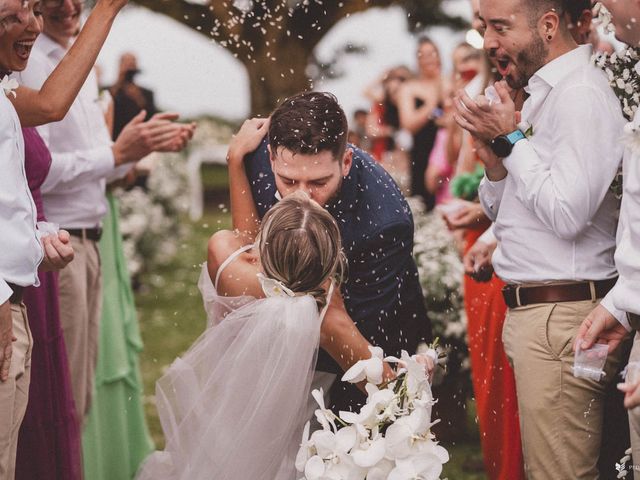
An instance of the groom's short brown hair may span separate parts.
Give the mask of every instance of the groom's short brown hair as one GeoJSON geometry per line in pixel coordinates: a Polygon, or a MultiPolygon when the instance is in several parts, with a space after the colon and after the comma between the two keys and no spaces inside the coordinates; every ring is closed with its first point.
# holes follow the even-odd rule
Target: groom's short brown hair
{"type": "Polygon", "coordinates": [[[289,98],[280,104],[272,114],[269,131],[269,143],[272,152],[276,153],[278,148],[282,147],[294,153],[314,155],[324,151],[331,151],[334,160],[342,160],[347,145],[348,125],[346,116],[334,95],[326,92],[304,92],[289,98]]]}

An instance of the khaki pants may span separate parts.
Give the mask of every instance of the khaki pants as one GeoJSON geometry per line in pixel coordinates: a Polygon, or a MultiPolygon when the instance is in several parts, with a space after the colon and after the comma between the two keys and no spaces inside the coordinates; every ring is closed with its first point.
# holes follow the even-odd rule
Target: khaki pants
{"type": "Polygon", "coordinates": [[[72,387],[79,424],[83,424],[84,419],[88,413],[94,382],[102,301],[102,283],[99,253],[96,243],[90,240],[82,239],[72,236],[71,241],[75,254],[74,261],[61,271],[59,279],[60,293],[60,315],[70,369],[72,387]]]}
{"type": "MultiPolygon", "coordinates": [[[[634,480],[640,480],[640,406],[629,411],[630,436],[631,440],[634,480]]],[[[640,333],[635,333],[634,341],[629,362],[640,362],[640,333]]]]}
{"type": "Polygon", "coordinates": [[[13,352],[10,367],[9,378],[5,383],[0,382],[0,480],[13,480],[15,475],[15,464],[19,430],[27,407],[30,380],[31,356],[33,342],[28,324],[26,308],[22,305],[11,305],[11,310],[13,322],[13,333],[17,340],[13,344],[13,352]]]}
{"type": "Polygon", "coordinates": [[[606,377],[600,382],[574,377],[572,370],[574,357],[572,349],[579,326],[596,304],[590,301],[553,304],[537,304],[509,310],[503,330],[503,340],[508,358],[514,367],[526,474],[530,480],[555,480],[598,479],[599,475],[597,466],[601,441],[604,392],[607,382],[618,381],[614,377],[619,361],[619,349],[608,357],[605,367],[606,377]]]}

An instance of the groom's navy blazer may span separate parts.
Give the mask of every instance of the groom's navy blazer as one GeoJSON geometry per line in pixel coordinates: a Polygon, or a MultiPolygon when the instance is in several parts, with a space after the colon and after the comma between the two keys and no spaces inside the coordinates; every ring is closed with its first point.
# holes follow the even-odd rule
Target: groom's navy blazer
{"type": "MultiPolygon", "coordinates": [[[[416,265],[412,255],[414,227],[411,211],[400,190],[387,172],[362,150],[352,147],[354,152],[351,172],[344,180],[338,196],[328,209],[337,221],[341,232],[343,249],[348,261],[348,277],[342,289],[346,309],[362,334],[373,344],[382,347],[386,355],[399,355],[402,348],[413,354],[420,340],[431,341],[431,326],[427,316],[416,265]]],[[[254,199],[261,218],[277,202],[275,180],[270,163],[265,140],[257,151],[246,157],[245,164],[254,199]]],[[[318,370],[339,373],[341,368],[321,349],[317,366],[318,370]]]]}

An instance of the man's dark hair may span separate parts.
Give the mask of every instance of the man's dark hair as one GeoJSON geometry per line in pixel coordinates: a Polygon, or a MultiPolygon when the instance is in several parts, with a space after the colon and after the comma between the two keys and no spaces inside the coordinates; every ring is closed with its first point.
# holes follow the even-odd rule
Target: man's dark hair
{"type": "Polygon", "coordinates": [[[563,8],[566,13],[568,13],[571,19],[572,23],[577,24],[582,14],[586,10],[590,10],[592,1],[590,0],[563,0],[563,8]]]}
{"type": "Polygon", "coordinates": [[[294,153],[314,155],[324,151],[330,151],[335,159],[341,161],[347,145],[348,124],[346,116],[334,95],[326,92],[304,92],[289,98],[280,104],[272,114],[269,130],[269,144],[273,153],[282,147],[294,153]]]}
{"type": "Polygon", "coordinates": [[[354,118],[356,118],[360,116],[368,116],[369,111],[362,109],[356,109],[353,115],[354,118]]]}
{"type": "Polygon", "coordinates": [[[573,0],[521,0],[521,4],[523,4],[527,10],[530,25],[533,26],[537,25],[538,20],[547,12],[553,10],[562,18],[562,16],[566,10],[566,5],[573,0]]]}

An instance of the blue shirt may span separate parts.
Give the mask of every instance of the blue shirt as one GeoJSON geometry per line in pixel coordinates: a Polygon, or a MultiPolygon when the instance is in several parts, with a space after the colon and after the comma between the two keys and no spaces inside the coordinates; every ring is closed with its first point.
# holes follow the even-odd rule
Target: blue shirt
{"type": "MultiPolygon", "coordinates": [[[[419,341],[431,341],[431,326],[427,316],[416,265],[412,255],[414,227],[411,211],[404,197],[390,175],[365,152],[354,147],[352,170],[345,179],[337,196],[327,209],[335,218],[341,232],[343,249],[348,261],[348,277],[342,288],[346,309],[362,334],[373,344],[382,347],[386,355],[399,355],[402,349],[414,354],[419,341]]],[[[270,164],[265,140],[257,151],[247,156],[245,162],[247,173],[260,218],[277,202],[275,180],[270,164]]],[[[316,369],[336,373],[342,369],[321,349],[316,369]]]]}

